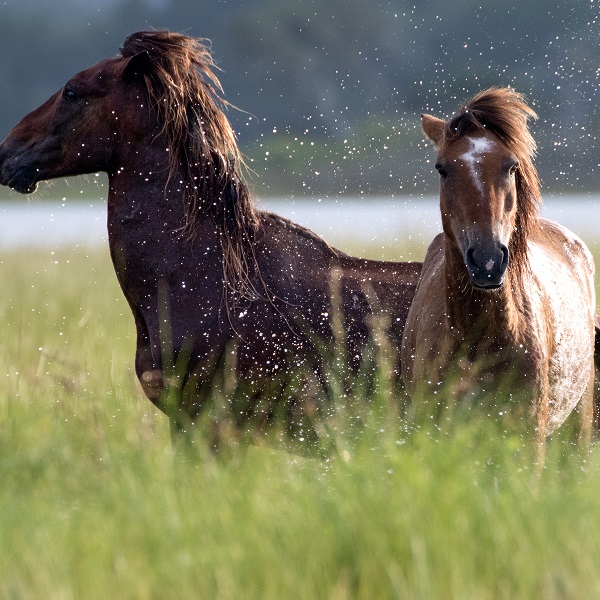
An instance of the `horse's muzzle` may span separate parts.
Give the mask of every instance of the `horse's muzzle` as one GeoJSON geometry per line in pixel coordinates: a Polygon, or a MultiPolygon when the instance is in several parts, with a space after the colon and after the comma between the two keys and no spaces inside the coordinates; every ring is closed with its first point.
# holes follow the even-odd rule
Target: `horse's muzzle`
{"type": "Polygon", "coordinates": [[[509,252],[507,247],[503,243],[491,248],[471,246],[465,252],[464,259],[470,278],[472,284],[476,287],[486,289],[495,289],[500,287],[504,284],[505,275],[509,260],[509,252]]]}
{"type": "Polygon", "coordinates": [[[4,185],[9,187],[20,193],[26,194],[34,192],[36,190],[38,179],[38,170],[30,164],[23,164],[23,161],[17,156],[10,154],[4,143],[0,147],[0,185],[4,185]]]}
{"type": "Polygon", "coordinates": [[[7,185],[16,191],[23,194],[27,194],[35,192],[37,185],[36,175],[38,171],[26,167],[22,167],[15,172],[7,179],[6,184],[2,179],[0,181],[3,185],[7,185]]]}

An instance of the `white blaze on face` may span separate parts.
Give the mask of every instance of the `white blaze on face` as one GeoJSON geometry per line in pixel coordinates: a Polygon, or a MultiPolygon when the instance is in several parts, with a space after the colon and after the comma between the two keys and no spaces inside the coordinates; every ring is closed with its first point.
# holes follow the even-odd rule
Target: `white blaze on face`
{"type": "Polygon", "coordinates": [[[484,190],[480,172],[478,165],[482,156],[493,148],[494,142],[484,137],[477,137],[473,138],[468,138],[470,145],[469,151],[461,155],[460,157],[468,166],[473,178],[475,185],[482,194],[484,190]]]}

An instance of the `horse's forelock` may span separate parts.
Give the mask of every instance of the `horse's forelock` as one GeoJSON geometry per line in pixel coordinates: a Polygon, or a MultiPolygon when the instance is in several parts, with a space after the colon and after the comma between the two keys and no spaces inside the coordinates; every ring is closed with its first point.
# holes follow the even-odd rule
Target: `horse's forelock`
{"type": "Polygon", "coordinates": [[[216,67],[210,49],[205,41],[169,31],[141,31],[128,36],[121,49],[122,57],[130,57],[143,53],[147,56],[146,67],[144,73],[146,85],[162,120],[164,131],[173,147],[174,155],[180,154],[183,148],[191,142],[193,146],[221,155],[226,166],[228,156],[239,160],[239,153],[233,131],[222,110],[229,104],[218,95],[222,88],[215,71],[216,67]]]}
{"type": "Polygon", "coordinates": [[[523,95],[509,88],[490,88],[475,95],[463,105],[459,111],[448,123],[446,129],[446,138],[455,139],[475,130],[491,132],[495,135],[521,159],[527,157],[531,160],[536,154],[536,145],[528,127],[528,119],[537,117],[536,113],[527,105],[523,95]]]}

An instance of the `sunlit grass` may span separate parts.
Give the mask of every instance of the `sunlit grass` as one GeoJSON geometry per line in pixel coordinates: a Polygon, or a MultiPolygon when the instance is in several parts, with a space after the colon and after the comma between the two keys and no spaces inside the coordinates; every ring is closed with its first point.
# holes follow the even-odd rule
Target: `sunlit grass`
{"type": "Polygon", "coordinates": [[[290,450],[277,436],[258,446],[234,447],[227,460],[216,460],[198,437],[191,452],[173,455],[166,420],[143,396],[133,374],[134,329],[128,306],[119,291],[106,250],[81,250],[52,253],[46,250],[5,252],[0,255],[2,333],[0,352],[0,575],[0,598],[131,598],[300,599],[597,598],[600,594],[600,450],[594,446],[587,457],[581,454],[568,427],[549,443],[546,466],[540,474],[534,464],[535,450],[525,427],[489,418],[485,411],[475,408],[444,411],[433,420],[426,402],[399,419],[392,391],[381,385],[359,426],[351,426],[343,409],[329,419],[326,459],[316,460],[297,443],[290,450]]]}

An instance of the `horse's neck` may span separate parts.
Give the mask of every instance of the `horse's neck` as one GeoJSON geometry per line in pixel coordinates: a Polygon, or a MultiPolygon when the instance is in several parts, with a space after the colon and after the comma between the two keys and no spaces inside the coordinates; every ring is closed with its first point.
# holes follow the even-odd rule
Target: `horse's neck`
{"type": "Polygon", "coordinates": [[[492,292],[475,289],[469,281],[461,254],[448,244],[446,249],[445,262],[446,314],[451,331],[462,339],[478,339],[490,343],[518,342],[522,334],[521,304],[520,289],[516,289],[509,269],[505,283],[500,289],[492,292]]]}
{"type": "Polygon", "coordinates": [[[150,133],[147,138],[134,145],[128,146],[119,152],[116,165],[109,174],[108,221],[120,221],[146,220],[145,226],[154,228],[156,233],[164,232],[170,236],[171,232],[182,228],[185,224],[185,210],[183,184],[185,177],[180,173],[170,174],[168,144],[163,135],[150,133]]]}
{"type": "MultiPolygon", "coordinates": [[[[182,231],[186,221],[183,194],[178,176],[169,178],[167,164],[151,154],[118,168],[109,174],[108,223],[109,243],[117,271],[120,259],[130,264],[128,279],[137,268],[140,274],[145,273],[149,279],[159,279],[180,271],[193,263],[198,272],[209,270],[212,276],[216,264],[220,264],[220,247],[218,234],[212,219],[208,215],[198,221],[195,229],[196,235],[193,241],[187,240],[182,231]]],[[[211,276],[211,283],[218,284],[215,278],[211,276]]]]}

